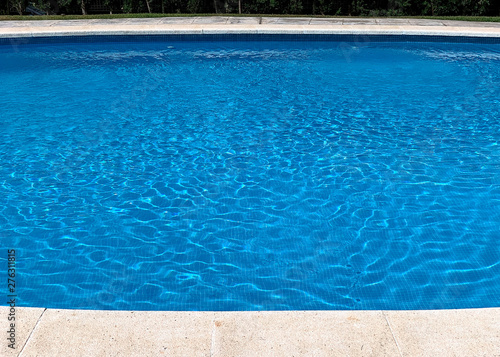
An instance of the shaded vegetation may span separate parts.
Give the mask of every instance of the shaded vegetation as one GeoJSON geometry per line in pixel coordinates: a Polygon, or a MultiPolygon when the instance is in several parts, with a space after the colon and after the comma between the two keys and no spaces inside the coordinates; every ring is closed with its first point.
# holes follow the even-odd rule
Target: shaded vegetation
{"type": "MultiPolygon", "coordinates": [[[[10,15],[0,15],[0,21],[39,20],[68,20],[91,19],[108,19],[131,18],[149,18],[172,17],[208,16],[212,16],[216,15],[212,13],[204,14],[186,14],[148,13],[119,13],[117,14],[92,14],[83,16],[81,15],[50,15],[46,16],[10,15]]],[[[427,19],[463,21],[486,22],[500,22],[500,17],[470,16],[399,16],[396,18],[427,19]]],[[[299,17],[305,15],[284,15],[262,14],[224,14],[224,16],[245,17],[299,17]]],[[[323,18],[333,18],[340,17],[342,16],[318,15],[307,15],[308,17],[323,18]]]]}
{"type": "Polygon", "coordinates": [[[73,15],[106,13],[141,14],[137,17],[145,17],[142,13],[147,13],[154,17],[158,14],[239,14],[311,15],[330,16],[475,16],[500,16],[500,0],[0,0],[0,15],[7,15],[11,14],[26,15],[26,6],[31,5],[52,15],[59,14],[73,15]]]}

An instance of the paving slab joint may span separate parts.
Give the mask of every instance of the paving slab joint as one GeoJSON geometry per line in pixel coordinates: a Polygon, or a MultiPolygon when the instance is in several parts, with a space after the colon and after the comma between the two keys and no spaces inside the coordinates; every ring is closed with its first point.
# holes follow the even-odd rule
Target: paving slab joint
{"type": "Polygon", "coordinates": [[[214,316],[212,320],[211,329],[211,338],[210,353],[210,357],[213,357],[214,355],[215,336],[215,329],[216,325],[215,324],[216,316],[214,313],[214,316]]]}
{"type": "Polygon", "coordinates": [[[47,310],[47,308],[44,308],[44,309],[40,315],[36,323],[31,331],[22,348],[18,355],[18,357],[21,356],[25,348],[28,344],[29,341],[38,325],[42,318],[44,314],[47,310]]]}
{"type": "Polygon", "coordinates": [[[390,331],[396,345],[399,353],[400,357],[404,357],[403,356],[401,349],[397,340],[396,336],[395,336],[391,326],[388,318],[385,312],[386,311],[382,311],[382,313],[385,319],[390,331]]]}

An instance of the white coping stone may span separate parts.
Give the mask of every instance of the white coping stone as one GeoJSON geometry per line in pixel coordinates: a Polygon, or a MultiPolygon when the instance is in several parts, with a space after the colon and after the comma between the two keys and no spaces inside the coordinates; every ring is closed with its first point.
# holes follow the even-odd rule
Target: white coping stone
{"type": "Polygon", "coordinates": [[[51,20],[46,22],[42,20],[36,21],[6,21],[0,22],[0,38],[54,36],[117,35],[182,34],[306,34],[310,35],[323,34],[356,34],[446,36],[500,37],[500,23],[492,23],[407,19],[387,19],[375,18],[363,19],[319,18],[242,17],[213,16],[205,17],[163,18],[139,19],[87,20],[51,20]]]}
{"type": "Polygon", "coordinates": [[[285,27],[275,28],[263,27],[256,25],[250,25],[243,28],[236,29],[228,28],[228,29],[217,27],[193,27],[179,28],[165,27],[161,28],[149,27],[129,27],[120,29],[116,28],[96,29],[85,27],[75,27],[70,30],[66,28],[60,28],[50,27],[51,31],[41,31],[38,29],[29,28],[17,29],[0,29],[0,38],[29,37],[66,36],[89,36],[112,35],[130,35],[179,34],[250,34],[254,33],[261,34],[307,34],[314,35],[325,34],[340,35],[344,34],[349,35],[407,35],[430,36],[456,36],[479,37],[500,37],[500,31],[476,31],[476,29],[448,28],[450,31],[442,31],[426,29],[418,29],[408,28],[404,29],[386,28],[381,27],[376,29],[364,28],[333,28],[325,29],[301,26],[296,26],[292,29],[285,27]]]}
{"type": "MultiPolygon", "coordinates": [[[[99,356],[326,356],[498,356],[500,351],[500,308],[451,310],[393,311],[281,311],[259,312],[205,312],[62,310],[34,308],[16,308],[17,323],[16,332],[19,345],[15,352],[8,350],[4,339],[1,356],[99,356]]],[[[9,307],[0,307],[0,314],[4,316],[1,328],[5,329],[9,307]]]]}

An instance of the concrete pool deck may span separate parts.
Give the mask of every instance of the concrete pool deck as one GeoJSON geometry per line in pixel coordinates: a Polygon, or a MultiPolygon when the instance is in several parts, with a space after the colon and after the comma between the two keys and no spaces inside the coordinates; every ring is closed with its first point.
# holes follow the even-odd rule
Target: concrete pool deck
{"type": "MultiPolygon", "coordinates": [[[[15,308],[15,350],[8,347],[8,332],[13,321],[8,321],[10,307],[0,307],[3,334],[0,356],[230,356],[493,356],[500,357],[500,308],[479,309],[411,311],[296,311],[274,312],[168,312],[65,310],[37,308],[15,308]]],[[[401,19],[280,18],[238,17],[193,17],[187,18],[39,21],[0,21],[0,38],[12,38],[14,46],[17,38],[54,36],[107,35],[134,34],[216,34],[231,33],[254,34],[356,34],[500,37],[500,23],[461,22],[457,21],[401,19]]]]}
{"type": "Polygon", "coordinates": [[[7,334],[9,307],[0,307],[1,327],[4,337],[0,352],[1,356],[172,356],[347,356],[500,356],[500,308],[480,309],[412,311],[295,311],[273,312],[171,312],[64,310],[36,308],[16,308],[16,350],[8,348],[7,334]]]}
{"type": "Polygon", "coordinates": [[[177,17],[124,19],[62,20],[0,21],[0,38],[40,37],[47,36],[113,35],[189,34],[350,34],[363,35],[367,34],[390,35],[422,35],[447,36],[500,37],[500,23],[484,22],[470,22],[442,20],[407,19],[385,18],[320,18],[280,17],[239,17],[214,16],[210,17],[177,17]]]}

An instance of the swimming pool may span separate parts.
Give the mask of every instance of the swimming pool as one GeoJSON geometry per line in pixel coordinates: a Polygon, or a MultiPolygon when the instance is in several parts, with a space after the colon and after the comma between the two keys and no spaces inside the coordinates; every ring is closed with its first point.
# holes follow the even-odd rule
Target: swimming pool
{"type": "Polygon", "coordinates": [[[500,44],[493,40],[448,42],[401,38],[324,36],[304,37],[159,36],[155,37],[64,38],[4,42],[0,47],[0,228],[2,250],[17,249],[19,305],[59,308],[148,310],[437,309],[499,306],[500,286],[500,44]]]}

